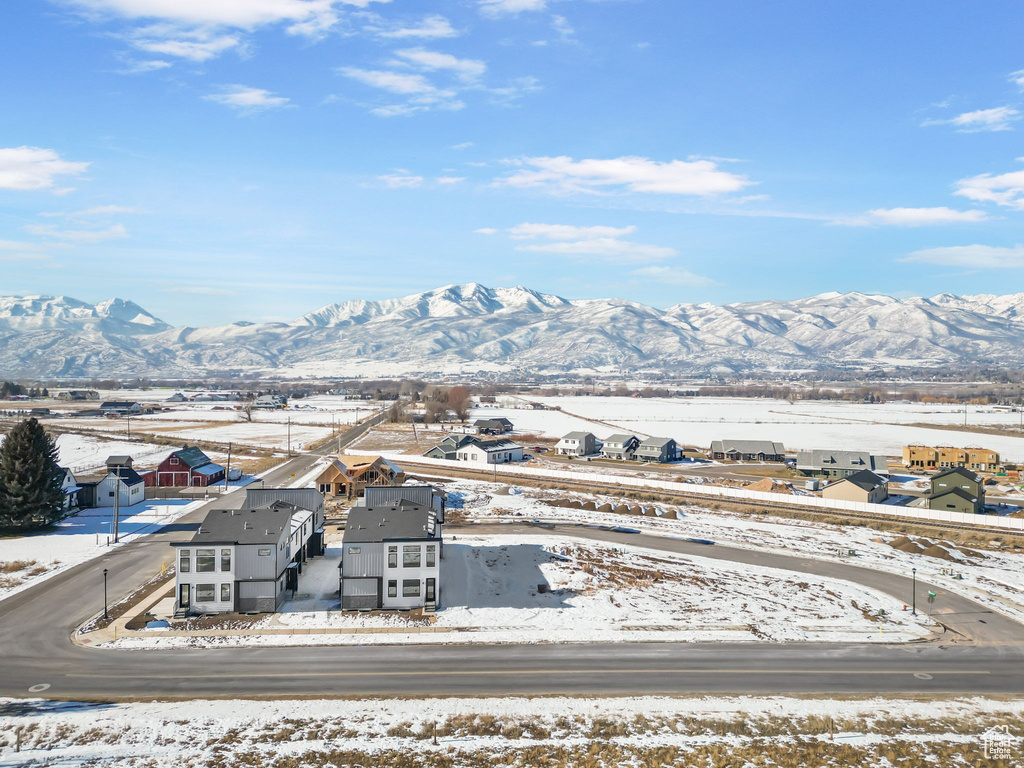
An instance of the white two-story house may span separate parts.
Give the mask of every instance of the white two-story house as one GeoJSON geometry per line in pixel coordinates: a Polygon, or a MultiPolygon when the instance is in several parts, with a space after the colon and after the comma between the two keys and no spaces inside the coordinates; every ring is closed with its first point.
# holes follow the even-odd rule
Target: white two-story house
{"type": "Polygon", "coordinates": [[[354,507],[350,510],[343,539],[340,581],[341,609],[346,610],[413,609],[418,607],[432,612],[440,602],[440,578],[443,549],[440,523],[435,510],[431,506],[400,498],[392,504],[372,507],[354,507]]]}

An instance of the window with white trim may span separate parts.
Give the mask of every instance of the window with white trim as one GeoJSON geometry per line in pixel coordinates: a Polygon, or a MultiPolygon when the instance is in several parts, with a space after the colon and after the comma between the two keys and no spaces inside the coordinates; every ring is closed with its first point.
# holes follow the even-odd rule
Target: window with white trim
{"type": "Polygon", "coordinates": [[[191,572],[191,555],[190,550],[184,549],[180,551],[179,562],[179,568],[178,566],[179,573],[187,573],[191,572]]]}
{"type": "Polygon", "coordinates": [[[403,548],[403,567],[409,568],[412,567],[421,567],[421,550],[420,545],[405,545],[403,548]]]}
{"type": "Polygon", "coordinates": [[[231,583],[225,583],[220,585],[220,602],[231,602],[231,583]]]}
{"type": "Polygon", "coordinates": [[[215,602],[215,584],[197,584],[195,587],[195,602],[215,602]]]}
{"type": "Polygon", "coordinates": [[[398,550],[397,546],[388,546],[388,568],[398,568],[398,550]]]}
{"type": "Polygon", "coordinates": [[[419,580],[403,580],[402,585],[402,597],[419,597],[421,593],[420,588],[421,588],[421,584],[419,580]]]}
{"type": "Polygon", "coordinates": [[[388,580],[388,598],[397,598],[397,580],[388,580]]]}
{"type": "Polygon", "coordinates": [[[436,567],[436,545],[426,545],[426,567],[431,568],[436,567]]]}
{"type": "Polygon", "coordinates": [[[221,549],[221,558],[220,571],[231,571],[231,549],[221,549]]]}
{"type": "Polygon", "coordinates": [[[196,549],[196,572],[204,573],[216,571],[216,558],[214,549],[196,549]]]}

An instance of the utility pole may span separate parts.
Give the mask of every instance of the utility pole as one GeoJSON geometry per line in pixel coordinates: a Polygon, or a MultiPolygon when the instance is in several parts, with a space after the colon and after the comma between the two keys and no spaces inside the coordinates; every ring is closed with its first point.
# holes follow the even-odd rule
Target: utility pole
{"type": "Polygon", "coordinates": [[[227,492],[229,481],[230,470],[232,449],[232,443],[229,442],[228,451],[227,468],[225,473],[224,488],[225,492],[227,492]]]}
{"type": "Polygon", "coordinates": [[[130,440],[131,435],[130,426],[130,421],[131,417],[130,413],[128,414],[127,415],[127,436],[130,440]]]}
{"type": "Polygon", "coordinates": [[[113,519],[113,529],[114,543],[119,542],[119,506],[121,483],[120,474],[115,467],[114,474],[114,496],[113,519]]]}
{"type": "Polygon", "coordinates": [[[104,567],[103,572],[103,580],[104,602],[104,619],[109,620],[108,608],[107,587],[107,581],[108,569],[104,567]]]}
{"type": "Polygon", "coordinates": [[[287,433],[288,453],[288,457],[291,458],[292,454],[291,449],[290,426],[290,415],[287,421],[287,433]]]}

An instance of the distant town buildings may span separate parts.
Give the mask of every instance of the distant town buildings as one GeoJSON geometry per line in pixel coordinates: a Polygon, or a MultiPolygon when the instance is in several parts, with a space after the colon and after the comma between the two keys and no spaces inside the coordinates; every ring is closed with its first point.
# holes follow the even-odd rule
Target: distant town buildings
{"type": "Polygon", "coordinates": [[[1000,455],[995,451],[983,448],[972,448],[934,447],[918,445],[908,445],[903,447],[903,465],[912,469],[941,469],[961,467],[978,471],[998,471],[1000,464],[1000,455]]]}

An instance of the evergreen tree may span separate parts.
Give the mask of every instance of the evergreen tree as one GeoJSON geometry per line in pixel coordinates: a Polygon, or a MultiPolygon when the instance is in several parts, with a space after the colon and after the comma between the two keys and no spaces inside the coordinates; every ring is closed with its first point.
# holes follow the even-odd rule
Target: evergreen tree
{"type": "Polygon", "coordinates": [[[63,515],[62,472],[57,463],[58,452],[55,442],[33,417],[18,423],[8,434],[0,448],[0,528],[24,530],[46,526],[60,519],[63,515]]]}

